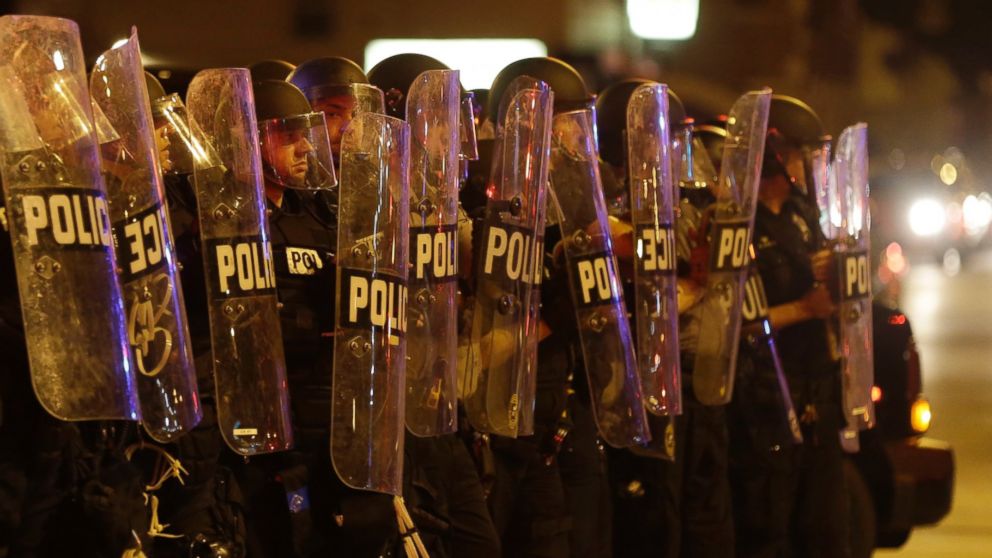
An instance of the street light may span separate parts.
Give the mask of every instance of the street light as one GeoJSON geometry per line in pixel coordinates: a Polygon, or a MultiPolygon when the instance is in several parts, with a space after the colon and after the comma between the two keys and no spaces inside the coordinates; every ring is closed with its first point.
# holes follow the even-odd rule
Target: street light
{"type": "Polygon", "coordinates": [[[667,40],[685,40],[691,38],[695,33],[699,9],[699,0],[627,0],[626,7],[628,21],[633,33],[642,39],[667,40]]]}

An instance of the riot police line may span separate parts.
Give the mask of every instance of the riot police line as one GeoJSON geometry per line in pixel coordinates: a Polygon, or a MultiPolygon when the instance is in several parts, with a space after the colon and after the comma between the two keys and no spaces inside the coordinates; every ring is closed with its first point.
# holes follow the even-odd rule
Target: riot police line
{"type": "Polygon", "coordinates": [[[553,58],[519,60],[503,69],[484,99],[462,88],[457,71],[423,55],[396,55],[364,73],[353,61],[329,56],[294,65],[269,60],[247,69],[207,69],[195,75],[184,102],[143,70],[137,32],[99,57],[88,78],[76,24],[52,17],[0,17],[0,148],[3,152],[5,285],[3,324],[6,365],[3,389],[0,550],[11,556],[502,556],[848,556],[840,458],[873,422],[866,125],[845,128],[834,149],[812,108],[767,89],[742,94],[719,125],[695,126],[675,92],[661,83],[627,79],[594,96],[573,68],[553,58]]]}

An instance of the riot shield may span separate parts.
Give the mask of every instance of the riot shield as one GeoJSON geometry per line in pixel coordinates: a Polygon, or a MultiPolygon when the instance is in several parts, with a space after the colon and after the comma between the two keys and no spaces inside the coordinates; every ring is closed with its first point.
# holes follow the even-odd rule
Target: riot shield
{"type": "Polygon", "coordinates": [[[551,185],[559,210],[559,220],[565,257],[594,414],[602,438],[613,447],[625,447],[644,444],[651,436],[642,397],[641,386],[616,260],[614,255],[601,183],[591,109],[556,114],[553,121],[551,156],[551,185]]]}
{"type": "Polygon", "coordinates": [[[5,16],[0,19],[0,143],[6,212],[14,258],[33,388],[41,405],[53,416],[62,420],[141,419],[136,383],[129,353],[123,301],[117,273],[106,190],[100,171],[97,137],[91,114],[91,101],[86,87],[84,60],[76,24],[64,19],[28,16],[5,16]]]}
{"type": "Polygon", "coordinates": [[[280,451],[292,448],[292,431],[290,422],[284,356],[278,313],[272,252],[266,217],[258,136],[249,72],[245,69],[212,69],[199,72],[190,84],[187,96],[190,125],[199,146],[211,146],[216,157],[195,158],[194,177],[204,264],[219,428],[227,444],[238,454],[250,455],[280,451]]]}
{"type": "Polygon", "coordinates": [[[539,300],[538,293],[543,261],[543,237],[553,94],[546,84],[532,78],[520,77],[513,81],[501,100],[483,225],[478,235],[480,250],[475,262],[476,297],[465,361],[461,366],[462,397],[469,420],[478,431],[512,437],[533,433],[534,399],[536,388],[536,359],[539,300]]]}
{"type": "Polygon", "coordinates": [[[459,140],[460,144],[459,155],[461,160],[466,161],[473,161],[479,159],[477,136],[474,117],[475,111],[475,97],[473,92],[466,92],[462,97],[460,101],[459,132],[459,140]]]}
{"type": "Polygon", "coordinates": [[[834,234],[836,256],[838,263],[839,308],[838,312],[840,353],[842,358],[844,401],[848,425],[852,429],[864,430],[874,426],[875,414],[870,392],[874,384],[873,371],[873,346],[871,273],[870,260],[870,234],[867,137],[867,124],[859,123],[845,129],[839,138],[833,166],[836,201],[839,219],[834,234]]]}
{"type": "Polygon", "coordinates": [[[771,92],[767,89],[749,92],[737,100],[730,111],[727,124],[727,135],[718,182],[714,189],[715,201],[709,240],[709,266],[705,293],[700,303],[700,331],[693,375],[693,387],[696,398],[705,405],[725,405],[732,396],[740,330],[742,297],[749,261],[750,240],[756,206],[771,92]]]}
{"type": "Polygon", "coordinates": [[[655,415],[681,415],[681,377],[679,353],[675,231],[673,226],[675,189],[670,158],[670,133],[667,85],[649,83],[640,86],[633,92],[627,107],[628,180],[630,184],[631,219],[636,241],[636,259],[634,268],[635,298],[633,306],[636,336],[636,354],[646,408],[655,415]]]}
{"type": "MultiPolygon", "coordinates": [[[[749,267],[748,277],[744,286],[742,306],[742,339],[752,347],[751,355],[757,368],[764,371],[770,369],[774,371],[779,396],[780,426],[796,444],[802,443],[803,439],[787,378],[782,367],[769,317],[767,297],[763,282],[754,264],[749,267]]],[[[756,402],[743,402],[747,404],[756,402]]]]}
{"type": "Polygon", "coordinates": [[[163,166],[163,172],[191,175],[195,168],[207,168],[223,166],[219,157],[210,144],[202,142],[202,134],[194,134],[190,124],[187,110],[180,97],[175,93],[153,101],[152,108],[157,128],[161,126],[168,141],[168,162],[169,168],[165,168],[166,161],[159,161],[163,166]]]}
{"type": "Polygon", "coordinates": [[[410,260],[408,313],[406,387],[406,426],[414,435],[431,436],[454,432],[457,426],[457,303],[456,296],[458,272],[457,228],[459,151],[459,107],[460,99],[458,71],[438,70],[421,73],[410,87],[407,99],[406,115],[411,129],[410,156],[410,260]]]}
{"type": "Polygon", "coordinates": [[[144,428],[153,439],[166,443],[189,431],[198,424],[202,414],[174,245],[164,200],[162,180],[158,162],[137,34],[133,29],[129,41],[100,55],[91,76],[90,89],[95,102],[119,136],[119,140],[106,143],[102,147],[104,176],[108,191],[111,217],[127,318],[127,333],[134,359],[144,428]]]}
{"type": "Polygon", "coordinates": [[[350,487],[400,495],[402,488],[404,425],[404,375],[407,339],[409,200],[409,127],[405,122],[379,114],[361,113],[352,121],[342,138],[337,260],[337,294],[331,428],[331,454],[334,467],[341,480],[350,487]]]}

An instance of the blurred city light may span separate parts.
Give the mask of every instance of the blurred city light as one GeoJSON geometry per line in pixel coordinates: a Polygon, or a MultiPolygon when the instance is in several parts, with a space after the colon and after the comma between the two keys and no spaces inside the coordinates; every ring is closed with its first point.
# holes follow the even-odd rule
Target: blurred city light
{"type": "Polygon", "coordinates": [[[962,208],[964,226],[967,233],[972,236],[983,234],[992,222],[992,201],[988,194],[984,193],[978,196],[970,195],[965,198],[962,208]]]}
{"type": "Polygon", "coordinates": [[[437,59],[449,67],[460,71],[460,80],[465,89],[489,88],[497,73],[511,62],[525,58],[547,56],[547,47],[542,41],[535,39],[376,39],[366,44],[364,56],[364,65],[366,72],[380,61],[396,54],[409,53],[423,54],[437,59]]]}
{"type": "Polygon", "coordinates": [[[945,210],[942,204],[936,200],[928,198],[918,200],[912,204],[909,213],[909,223],[912,230],[916,235],[923,237],[935,236],[943,230],[946,220],[945,210]]]}
{"type": "Polygon", "coordinates": [[[942,182],[946,185],[951,185],[955,183],[958,175],[956,167],[950,163],[945,163],[940,167],[939,176],[942,182]]]}
{"type": "Polygon", "coordinates": [[[699,0],[627,0],[626,10],[628,19],[632,32],[640,38],[660,40],[683,40],[691,38],[695,33],[699,9],[699,0]]]}

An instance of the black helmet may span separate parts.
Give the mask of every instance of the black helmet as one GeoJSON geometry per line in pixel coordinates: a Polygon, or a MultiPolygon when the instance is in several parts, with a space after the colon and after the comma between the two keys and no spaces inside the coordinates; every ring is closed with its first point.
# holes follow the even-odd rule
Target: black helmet
{"type": "Polygon", "coordinates": [[[312,112],[311,106],[307,99],[297,87],[288,82],[276,80],[253,81],[253,89],[257,121],[260,123],[266,120],[296,116],[312,112]]]}
{"type": "Polygon", "coordinates": [[[538,57],[518,60],[503,68],[495,78],[491,87],[487,105],[487,110],[491,119],[498,117],[499,107],[503,93],[514,79],[521,76],[528,76],[546,82],[554,92],[554,109],[555,113],[589,107],[594,99],[587,89],[583,79],[576,69],[562,60],[550,57],[538,57]]]}
{"type": "Polygon", "coordinates": [[[356,83],[368,83],[367,77],[358,64],[346,58],[340,57],[325,57],[306,61],[295,68],[286,79],[310,97],[309,91],[315,88],[331,86],[346,86],[356,83]]]}
{"type": "Polygon", "coordinates": [[[695,137],[700,139],[716,169],[719,170],[722,162],[723,151],[727,134],[726,125],[726,121],[722,120],[723,126],[719,125],[719,121],[709,122],[705,124],[695,125],[693,131],[695,137]]]}
{"type": "MultiPolygon", "coordinates": [[[[603,90],[596,99],[597,123],[598,139],[601,159],[613,166],[618,167],[623,165],[625,158],[623,139],[623,132],[626,127],[627,106],[630,98],[637,87],[652,82],[648,80],[635,78],[622,81],[612,85],[603,90]]],[[[675,125],[681,124],[685,119],[685,109],[680,99],[672,90],[668,88],[669,112],[669,121],[675,125]]]]}
{"type": "Polygon", "coordinates": [[[820,144],[825,133],[822,121],[809,105],[794,97],[784,95],[772,94],[769,111],[768,130],[777,130],[784,140],[797,146],[815,146],[820,144]]]}
{"type": "Polygon", "coordinates": [[[274,80],[253,81],[253,89],[263,167],[266,180],[289,188],[313,190],[328,189],[335,183],[333,157],[327,133],[326,122],[322,113],[314,113],[304,94],[295,86],[285,81],[274,80]],[[306,151],[307,166],[303,174],[298,169],[279,165],[267,157],[267,149],[292,145],[295,150],[306,151]]]}
{"type": "Polygon", "coordinates": [[[158,79],[154,75],[147,71],[144,71],[144,75],[145,79],[149,102],[153,104],[155,100],[159,99],[166,96],[166,92],[158,79]]]}
{"type": "Polygon", "coordinates": [[[405,53],[389,57],[377,63],[367,74],[369,83],[383,91],[386,102],[386,110],[388,115],[401,119],[405,119],[406,97],[410,87],[418,76],[425,71],[436,70],[449,70],[450,68],[434,58],[425,55],[412,53],[405,53]]]}
{"type": "Polygon", "coordinates": [[[283,60],[273,59],[257,61],[249,67],[252,81],[275,80],[285,80],[296,67],[292,64],[283,60]]]}

